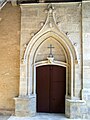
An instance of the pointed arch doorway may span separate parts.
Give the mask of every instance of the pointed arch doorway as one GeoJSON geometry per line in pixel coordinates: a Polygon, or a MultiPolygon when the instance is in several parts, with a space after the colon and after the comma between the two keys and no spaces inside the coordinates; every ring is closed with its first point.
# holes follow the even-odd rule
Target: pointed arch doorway
{"type": "Polygon", "coordinates": [[[37,112],[41,112],[56,113],[65,113],[65,100],[66,84],[66,68],[61,66],[53,65],[43,65],[45,66],[40,66],[36,68],[36,86],[37,102],[37,112]]]}
{"type": "MultiPolygon", "coordinates": [[[[54,8],[52,4],[51,3],[48,7],[47,5],[47,18],[45,22],[45,23],[41,29],[42,30],[38,29],[38,33],[31,37],[24,37],[30,34],[29,32],[28,34],[26,33],[30,31],[28,30],[27,32],[25,31],[27,27],[23,29],[23,25],[28,21],[30,20],[29,17],[27,18],[27,14],[26,15],[26,20],[25,18],[25,14],[22,14],[27,11],[29,16],[29,7],[31,10],[31,6],[29,5],[21,5],[22,11],[21,20],[22,18],[21,31],[23,31],[21,34],[20,61],[20,78],[19,95],[16,99],[15,97],[15,115],[18,116],[34,116],[36,113],[37,96],[36,93],[36,81],[37,83],[36,76],[36,68],[42,65],[60,65],[66,68],[66,94],[64,95],[65,99],[65,108],[63,107],[65,110],[65,115],[71,118],[74,118],[73,115],[76,116],[73,113],[74,107],[75,105],[75,109],[78,102],[73,102],[73,100],[75,97],[75,92],[76,78],[75,78],[77,71],[77,65],[78,61],[76,51],[71,41],[60,29],[60,27],[58,27],[56,23],[57,23],[55,19],[54,8]],[[47,57],[49,54],[47,47],[48,47],[48,44],[52,44],[55,48],[53,51],[53,53],[54,59],[48,59],[47,57]]],[[[57,90],[60,92],[55,92],[55,95],[60,93],[63,90],[57,90]]],[[[40,6],[35,7],[38,11],[39,7],[40,6]]],[[[49,106],[53,106],[52,104],[49,106]]],[[[30,29],[29,26],[28,29],[30,29]]],[[[54,81],[52,80],[51,80],[49,81],[54,81]]],[[[60,95],[59,95],[57,96],[62,96],[60,95]]],[[[49,98],[51,98],[50,95],[49,98]]],[[[79,114],[75,113],[76,114],[78,115],[79,114]]],[[[46,12],[46,7],[45,10],[46,12]]]]}

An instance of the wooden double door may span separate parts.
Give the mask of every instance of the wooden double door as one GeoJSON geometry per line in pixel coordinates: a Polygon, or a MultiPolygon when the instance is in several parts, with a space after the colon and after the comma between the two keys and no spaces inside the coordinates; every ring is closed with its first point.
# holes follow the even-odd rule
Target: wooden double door
{"type": "Polygon", "coordinates": [[[66,84],[66,68],[64,67],[52,65],[44,65],[46,66],[41,66],[36,68],[36,85],[37,101],[37,112],[42,112],[57,113],[65,113],[65,100],[66,84]]]}

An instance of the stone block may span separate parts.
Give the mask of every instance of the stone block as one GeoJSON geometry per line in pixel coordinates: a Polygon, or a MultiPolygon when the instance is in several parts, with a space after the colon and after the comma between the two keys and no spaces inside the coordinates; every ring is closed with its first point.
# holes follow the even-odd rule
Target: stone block
{"type": "Polygon", "coordinates": [[[88,110],[87,111],[86,103],[84,101],[80,100],[72,100],[66,99],[66,108],[67,108],[71,111],[67,112],[69,111],[66,111],[66,116],[68,116],[72,119],[85,118],[87,118],[87,114],[88,110]]]}
{"type": "Polygon", "coordinates": [[[17,116],[21,116],[19,117],[23,116],[21,117],[30,116],[34,116],[36,112],[36,96],[34,95],[30,97],[26,96],[27,97],[21,97],[15,98],[15,115],[17,116]]]}

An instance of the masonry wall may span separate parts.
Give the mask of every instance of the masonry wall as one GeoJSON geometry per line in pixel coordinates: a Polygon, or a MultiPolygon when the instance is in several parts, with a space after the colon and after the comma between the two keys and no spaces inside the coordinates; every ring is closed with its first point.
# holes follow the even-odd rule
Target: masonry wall
{"type": "MultiPolygon", "coordinates": [[[[80,98],[81,84],[81,62],[82,64],[81,54],[82,50],[81,52],[81,3],[54,3],[53,5],[55,9],[55,15],[56,23],[61,32],[62,32],[67,35],[67,37],[71,42],[76,51],[78,59],[78,64],[76,66],[74,87],[74,97],[79,98],[80,98]]],[[[21,11],[22,9],[21,18],[21,63],[23,58],[23,57],[26,47],[33,36],[38,33],[41,28],[42,28],[45,23],[47,16],[48,3],[39,3],[37,4],[21,5],[21,11]]],[[[70,92],[70,89],[69,90],[70,92]]]]}
{"type": "MultiPolygon", "coordinates": [[[[22,22],[20,21],[21,15],[19,6],[13,6],[9,3],[4,6],[4,7],[0,12],[0,114],[10,114],[14,112],[15,106],[15,102],[13,99],[14,97],[19,95],[19,80],[20,72],[19,74],[20,68],[19,70],[20,65],[19,61],[20,55],[20,23],[22,26],[22,30],[21,32],[23,35],[21,39],[21,60],[22,60],[26,46],[32,37],[41,29],[45,22],[47,15],[47,8],[48,4],[37,5],[33,4],[27,7],[24,6],[22,9],[22,22]]],[[[81,5],[80,3],[66,4],[55,4],[56,13],[55,14],[56,22],[60,30],[64,33],[65,33],[72,43],[77,52],[78,59],[78,63],[76,69],[75,83],[74,85],[75,89],[74,96],[80,98],[80,92],[82,87],[87,90],[86,91],[85,96],[85,100],[87,100],[88,112],[86,113],[89,113],[90,107],[90,79],[90,32],[90,2],[83,2],[82,7],[82,19],[81,18],[81,5]],[[81,54],[83,54],[83,62],[84,67],[83,71],[81,76],[82,66],[81,68],[82,63],[81,54]],[[81,84],[82,82],[82,76],[83,74],[83,78],[84,80],[83,85],[81,84]],[[81,48],[83,44],[83,53],[81,48]],[[82,39],[84,41],[81,43],[82,39]],[[82,21],[82,25],[81,26],[81,21],[82,21]]]]}
{"type": "Polygon", "coordinates": [[[84,50],[83,48],[84,54],[83,53],[84,66],[84,88],[86,88],[90,89],[90,2],[85,2],[87,3],[83,2],[82,7],[82,25],[83,39],[83,46],[84,50]]]}
{"type": "Polygon", "coordinates": [[[83,98],[86,102],[88,117],[89,119],[90,117],[90,1],[86,2],[83,1],[82,8],[82,29],[83,35],[82,33],[83,39],[83,66],[84,64],[83,69],[83,74],[84,72],[83,77],[83,81],[84,79],[83,84],[83,98]]]}
{"type": "Polygon", "coordinates": [[[19,69],[19,62],[20,44],[19,46],[20,40],[20,7],[14,7],[9,3],[7,4],[6,4],[0,12],[0,114],[12,114],[15,108],[15,103],[13,98],[16,96],[18,96],[19,88],[19,74],[20,76],[19,69]]]}

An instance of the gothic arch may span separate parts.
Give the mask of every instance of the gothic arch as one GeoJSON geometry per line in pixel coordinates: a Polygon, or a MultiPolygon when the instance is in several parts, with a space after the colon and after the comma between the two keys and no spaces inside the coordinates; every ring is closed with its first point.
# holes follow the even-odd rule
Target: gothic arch
{"type": "Polygon", "coordinates": [[[51,36],[52,37],[59,41],[65,48],[67,51],[68,49],[68,52],[70,55],[71,56],[75,59],[73,60],[77,60],[77,55],[75,50],[72,44],[68,38],[67,39],[66,35],[63,35],[65,34],[61,32],[57,33],[54,31],[46,31],[46,32],[40,35],[40,33],[39,33],[32,38],[29,43],[26,49],[24,56],[24,61],[27,61],[28,57],[29,54],[31,50],[36,44],[37,41],[37,47],[39,43],[40,44],[42,41],[51,36]]]}
{"type": "Polygon", "coordinates": [[[67,90],[66,93],[67,93],[66,97],[70,96],[68,97],[73,98],[74,94],[74,83],[73,85],[75,78],[75,62],[77,59],[75,50],[69,39],[63,34],[61,32],[57,33],[54,31],[47,31],[42,34],[40,33],[32,38],[27,47],[25,53],[24,57],[24,61],[23,61],[25,65],[26,69],[26,76],[25,74],[26,78],[25,78],[27,82],[27,85],[28,83],[26,90],[27,88],[26,94],[31,95],[31,94],[35,94],[35,86],[36,88],[35,82],[36,84],[35,79],[35,67],[34,67],[36,63],[35,62],[35,58],[36,52],[40,45],[49,37],[53,37],[58,43],[59,45],[60,43],[63,49],[67,60],[65,66],[66,64],[67,70],[67,74],[68,74],[66,90],[67,90]]]}

